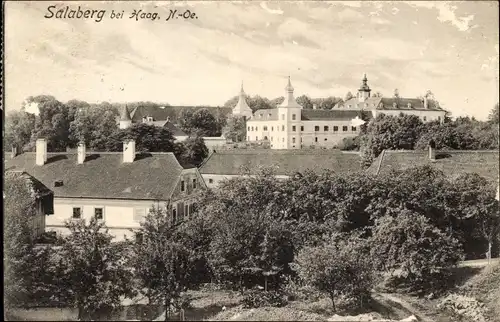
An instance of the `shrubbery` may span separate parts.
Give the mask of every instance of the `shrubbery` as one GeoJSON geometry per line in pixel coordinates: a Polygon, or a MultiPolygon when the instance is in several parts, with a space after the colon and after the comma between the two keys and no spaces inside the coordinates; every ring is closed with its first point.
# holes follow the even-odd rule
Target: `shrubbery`
{"type": "Polygon", "coordinates": [[[284,293],[280,291],[265,291],[258,289],[251,289],[245,293],[243,300],[243,306],[246,308],[256,308],[265,306],[278,307],[282,307],[286,305],[287,301],[286,297],[284,293]]]}

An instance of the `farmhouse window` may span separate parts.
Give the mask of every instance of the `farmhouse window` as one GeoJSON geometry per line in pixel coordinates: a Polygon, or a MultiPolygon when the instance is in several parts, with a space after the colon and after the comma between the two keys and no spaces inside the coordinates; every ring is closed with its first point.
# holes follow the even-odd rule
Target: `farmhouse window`
{"type": "Polygon", "coordinates": [[[81,212],[82,212],[80,207],[75,207],[73,208],[72,217],[74,219],[81,219],[81,212]]]}

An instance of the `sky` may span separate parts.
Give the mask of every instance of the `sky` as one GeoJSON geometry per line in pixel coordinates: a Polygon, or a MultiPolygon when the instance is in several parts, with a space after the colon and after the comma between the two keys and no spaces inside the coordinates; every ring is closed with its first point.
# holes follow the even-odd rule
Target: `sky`
{"type": "Polygon", "coordinates": [[[333,96],[344,97],[348,91],[356,93],[365,72],[372,90],[391,98],[396,87],[401,97],[418,97],[430,89],[441,105],[455,116],[468,115],[484,120],[499,98],[499,61],[498,2],[401,2],[311,1],[193,2],[19,2],[5,2],[5,111],[20,109],[27,97],[41,94],[52,95],[61,101],[76,99],[92,102],[150,101],[175,105],[222,105],[239,92],[242,81],[247,94],[275,98],[284,95],[288,76],[290,76],[297,96],[304,94],[314,98],[333,96]],[[57,9],[106,10],[102,19],[46,18],[52,5],[57,9]],[[134,10],[158,14],[158,20],[129,18],[134,10]],[[188,11],[196,17],[166,20],[171,9],[183,14],[188,11]],[[122,19],[110,19],[111,11],[125,13],[122,19]]]}

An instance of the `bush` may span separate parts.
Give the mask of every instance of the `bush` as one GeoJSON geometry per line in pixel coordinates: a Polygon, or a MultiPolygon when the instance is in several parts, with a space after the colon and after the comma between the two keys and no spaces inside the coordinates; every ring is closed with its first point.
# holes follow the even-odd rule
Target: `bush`
{"type": "Polygon", "coordinates": [[[244,308],[257,308],[265,306],[278,307],[282,307],[287,304],[287,300],[285,294],[281,291],[265,291],[257,289],[251,289],[245,294],[243,300],[243,304],[244,308]]]}
{"type": "Polygon", "coordinates": [[[341,150],[348,151],[359,150],[360,144],[360,137],[358,136],[354,137],[351,137],[343,138],[342,142],[339,145],[339,149],[341,150]]]}

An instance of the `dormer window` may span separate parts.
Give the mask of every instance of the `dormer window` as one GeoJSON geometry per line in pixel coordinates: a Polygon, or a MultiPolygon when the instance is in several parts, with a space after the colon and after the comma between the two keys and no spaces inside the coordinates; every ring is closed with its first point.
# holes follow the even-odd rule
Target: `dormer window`
{"type": "Polygon", "coordinates": [[[412,104],[410,103],[407,104],[408,108],[412,108],[412,104]]]}
{"type": "Polygon", "coordinates": [[[149,116],[147,118],[148,123],[149,122],[153,122],[153,117],[149,116]]]}
{"type": "Polygon", "coordinates": [[[143,117],[142,120],[143,123],[146,123],[147,122],[147,118],[145,117],[143,117]]]}
{"type": "Polygon", "coordinates": [[[270,114],[269,112],[268,117],[271,118],[272,116],[271,112],[270,114]]]}

